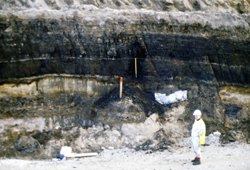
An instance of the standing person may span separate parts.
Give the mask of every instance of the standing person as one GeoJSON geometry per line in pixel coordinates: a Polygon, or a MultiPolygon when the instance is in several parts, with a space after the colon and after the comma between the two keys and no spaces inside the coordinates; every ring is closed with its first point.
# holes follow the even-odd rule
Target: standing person
{"type": "Polygon", "coordinates": [[[191,136],[192,138],[192,145],[194,152],[196,156],[194,160],[192,160],[193,164],[193,165],[197,165],[201,164],[201,145],[204,145],[205,143],[206,127],[204,122],[201,117],[202,115],[201,111],[199,110],[195,110],[193,114],[195,119],[192,128],[191,136]]]}

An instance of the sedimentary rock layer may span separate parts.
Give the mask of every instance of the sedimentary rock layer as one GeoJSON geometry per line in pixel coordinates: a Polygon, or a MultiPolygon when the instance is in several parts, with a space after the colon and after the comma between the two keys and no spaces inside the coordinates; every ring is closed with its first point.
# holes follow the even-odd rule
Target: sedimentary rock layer
{"type": "Polygon", "coordinates": [[[0,24],[0,37],[1,35],[0,48],[1,53],[0,60],[0,79],[2,83],[13,78],[20,78],[54,73],[63,74],[63,73],[84,75],[121,76],[133,77],[135,75],[134,66],[134,59],[138,58],[138,74],[139,78],[152,81],[182,82],[205,82],[211,84],[240,84],[245,85],[249,84],[249,49],[249,40],[250,34],[249,19],[248,15],[243,15],[224,13],[207,14],[202,12],[180,13],[169,13],[149,11],[116,10],[102,9],[74,10],[64,13],[60,10],[46,11],[37,11],[33,9],[14,13],[2,12],[0,24]]]}

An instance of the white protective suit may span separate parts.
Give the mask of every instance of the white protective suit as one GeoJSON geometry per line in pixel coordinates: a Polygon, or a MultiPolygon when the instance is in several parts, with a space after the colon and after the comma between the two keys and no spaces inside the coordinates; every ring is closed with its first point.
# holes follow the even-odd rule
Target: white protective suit
{"type": "Polygon", "coordinates": [[[194,121],[192,128],[191,136],[192,138],[192,146],[194,151],[196,155],[196,157],[200,158],[201,156],[201,149],[200,145],[203,144],[204,144],[205,140],[202,138],[205,138],[206,128],[204,121],[200,118],[200,119],[194,121]]]}

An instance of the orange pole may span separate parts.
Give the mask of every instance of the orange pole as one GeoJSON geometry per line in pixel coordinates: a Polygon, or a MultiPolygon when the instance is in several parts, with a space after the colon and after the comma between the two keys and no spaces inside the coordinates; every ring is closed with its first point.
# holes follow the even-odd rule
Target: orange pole
{"type": "Polygon", "coordinates": [[[120,77],[120,90],[119,97],[122,98],[123,84],[123,77],[120,77]]]}

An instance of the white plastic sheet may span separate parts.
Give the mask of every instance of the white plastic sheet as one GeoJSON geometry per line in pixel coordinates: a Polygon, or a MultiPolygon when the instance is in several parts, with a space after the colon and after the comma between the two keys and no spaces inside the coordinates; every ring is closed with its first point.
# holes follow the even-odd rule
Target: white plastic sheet
{"type": "Polygon", "coordinates": [[[187,100],[187,90],[181,90],[177,91],[169,95],[164,94],[160,93],[156,93],[154,94],[155,98],[155,100],[161,104],[170,104],[181,101],[187,100]]]}

